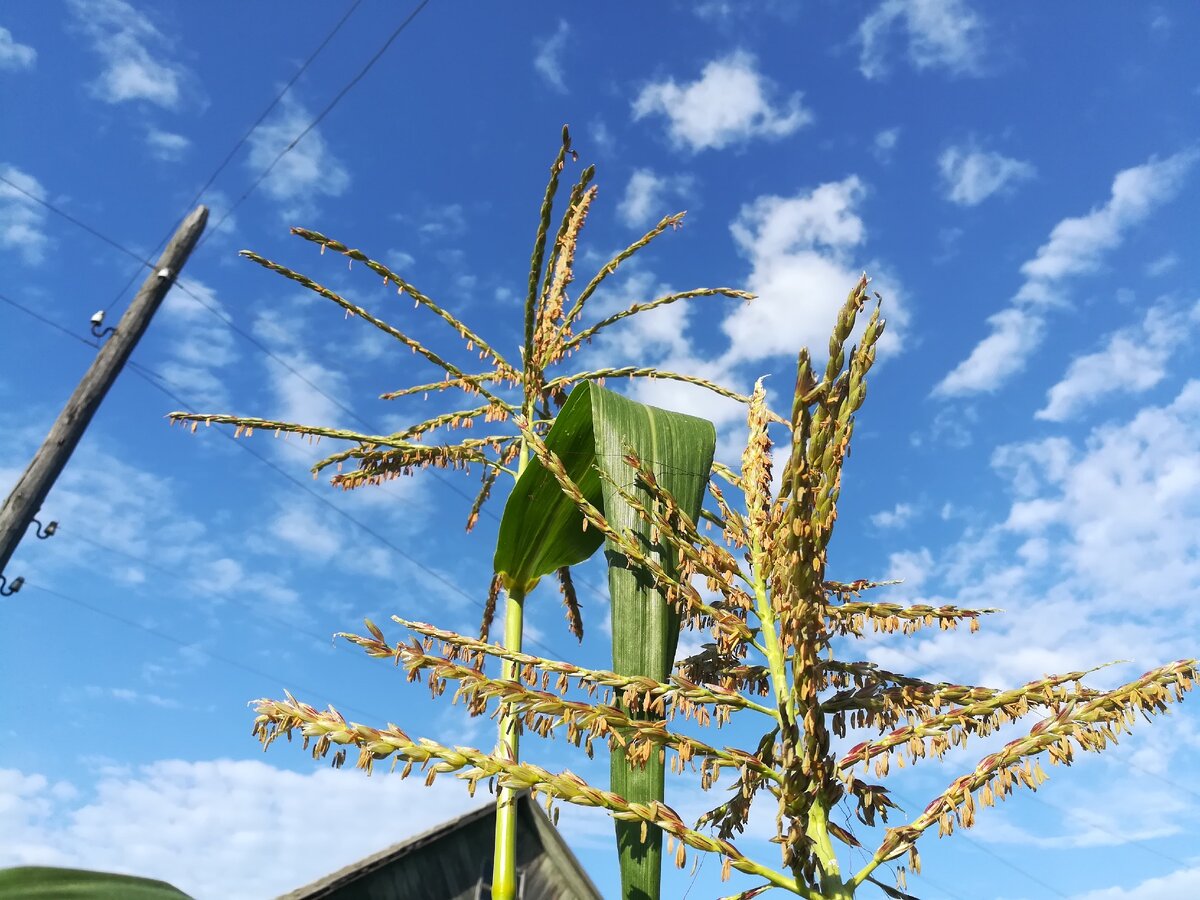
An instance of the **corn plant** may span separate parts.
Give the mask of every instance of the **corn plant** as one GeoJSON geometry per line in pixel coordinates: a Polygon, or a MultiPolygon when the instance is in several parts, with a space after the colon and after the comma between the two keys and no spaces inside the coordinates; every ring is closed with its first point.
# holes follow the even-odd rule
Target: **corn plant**
{"type": "MultiPolygon", "coordinates": [[[[687,290],[636,303],[584,326],[586,305],[624,263],[657,238],[681,225],[685,213],[670,215],[609,260],[571,299],[578,238],[597,194],[593,167],[584,168],[570,192],[552,242],[549,236],[561,174],[569,160],[578,160],[565,127],[540,210],[526,291],[519,356],[511,360],[464,321],[380,261],[320,233],[302,228],[291,229],[300,238],[364,265],[387,284],[442,320],[488,368],[470,373],[450,358],[308,276],[247,250],[240,255],[299,284],[386,333],[440,371],[440,380],[408,386],[382,395],[385,400],[454,390],[470,397],[471,407],[437,414],[391,435],[381,435],[234,415],[171,413],[171,420],[233,425],[238,436],[261,430],[348,442],[351,446],[315,463],[314,474],[334,468],[333,484],[347,490],[372,485],[427,467],[466,469],[478,464],[484,474],[465,526],[471,531],[500,476],[512,476],[517,484],[503,516],[480,638],[486,641],[501,591],[505,597],[504,648],[521,651],[525,599],[542,577],[553,574],[561,586],[570,632],[582,640],[583,627],[570,567],[588,558],[604,540],[598,531],[583,537],[556,524],[558,514],[581,521],[554,481],[530,469],[532,439],[568,440],[582,476],[590,478],[592,463],[621,457],[620,435],[678,494],[684,487],[678,473],[686,473],[689,515],[697,517],[716,446],[711,423],[635,403],[598,386],[607,378],[656,378],[682,381],[746,404],[750,398],[704,379],[643,365],[561,372],[562,364],[613,325],[669,304],[710,297],[752,300],[751,293],[724,287],[687,290]],[[482,423],[488,426],[488,435],[451,441],[449,435],[482,423]],[[562,428],[552,429],[560,408],[571,413],[562,428]]],[[[613,603],[614,669],[627,676],[666,679],[674,658],[680,627],[675,610],[624,566],[614,566],[609,577],[613,603]]],[[[648,835],[617,822],[624,881],[647,898],[657,898],[662,838],[656,828],[648,835]]],[[[491,895],[502,900],[515,894],[515,791],[503,786],[498,805],[496,859],[491,895]]],[[[617,752],[613,775],[628,798],[643,801],[663,800],[663,764],[659,759],[631,768],[617,752]]],[[[514,708],[506,706],[499,712],[500,752],[515,764],[519,759],[520,722],[514,708]]],[[[616,517],[623,499],[607,489],[609,514],[616,517]]],[[[517,679],[516,664],[503,660],[501,678],[517,679]]],[[[669,554],[660,561],[672,573],[677,561],[669,554]]],[[[627,509],[623,516],[633,526],[638,518],[627,509]]]]}
{"type": "MultiPolygon", "coordinates": [[[[911,635],[925,627],[972,630],[995,609],[903,605],[874,599],[873,580],[836,580],[826,571],[845,463],[884,325],[864,275],[837,314],[823,369],[800,351],[790,415],[770,412],[761,380],[748,398],[748,440],[739,472],[714,463],[707,509],[634,441],[595,433],[606,400],[591,373],[564,380],[485,377],[447,369],[446,385],[476,391],[488,402],[470,414],[512,422],[517,434],[439,447],[408,443],[415,435],[376,437],[230,417],[189,417],[348,439],[358,445],[321,463],[358,460],[358,471],[336,477],[345,487],[392,476],[424,464],[456,465],[487,460],[487,476],[522,458],[519,496],[542,495],[539,509],[555,511],[545,544],[577,545],[560,559],[584,559],[603,539],[610,564],[646,587],[689,629],[707,636],[704,649],[662,676],[587,668],[393,616],[408,636],[392,641],[369,620],[364,634],[340,635],[374,657],[402,666],[411,681],[425,680],[436,697],[451,687],[472,714],[498,713],[503,734],[557,735],[589,754],[606,745],[632,773],[666,759],[679,779],[693,773],[701,788],[728,787],[722,799],[690,824],[662,798],[647,799],[521,760],[505,741],[494,753],[412,736],[400,726],[355,723],[288,695],[258,701],[254,732],[265,746],[298,732],[315,757],[368,770],[388,760],[404,777],[454,775],[473,793],[481,781],[504,793],[532,789],[556,814],[559,803],[602,809],[647,839],[658,829],[668,836],[667,850],[684,867],[690,851],[718,855],[722,879],[736,871],[749,878],[731,899],[782,889],[807,900],[849,900],[868,884],[892,897],[906,898],[905,871],[919,872],[918,841],[971,826],[981,809],[1047,779],[1042,763],[1069,765],[1077,751],[1100,752],[1129,730],[1138,715],[1162,713],[1196,678],[1197,660],[1182,660],[1149,672],[1113,690],[1098,690],[1082,684],[1089,672],[1057,674],[1011,689],[934,682],[892,672],[854,657],[854,641],[870,631],[911,635]],[[888,825],[897,805],[884,781],[891,768],[938,760],[972,739],[1005,729],[1019,732],[957,778],[905,823],[888,825]],[[738,846],[756,802],[773,810],[778,857],[754,858],[738,846]],[[760,725],[762,736],[739,748],[708,739],[713,730],[735,719],[760,725]],[[552,386],[578,385],[551,428],[552,386]],[[830,816],[836,804],[849,804],[860,823],[859,836],[830,816]],[[525,384],[524,401],[507,405],[492,386],[525,384]],[[783,441],[783,470],[774,479],[772,429],[783,441]],[[877,879],[881,865],[899,861],[896,886],[877,879]],[[868,860],[855,868],[841,847],[867,850],[868,860]],[[619,458],[594,448],[621,446],[619,458]],[[858,740],[842,753],[833,742],[858,740]]],[[[536,340],[556,302],[554,269],[532,280],[524,361],[560,358],[568,327],[555,326],[555,346],[536,340]]],[[[511,613],[522,560],[498,547],[511,613]]],[[[561,259],[589,173],[573,193],[553,258],[561,259]]],[[[511,504],[511,528],[531,514],[511,504]]],[[[623,879],[626,899],[643,889],[623,879]]]]}

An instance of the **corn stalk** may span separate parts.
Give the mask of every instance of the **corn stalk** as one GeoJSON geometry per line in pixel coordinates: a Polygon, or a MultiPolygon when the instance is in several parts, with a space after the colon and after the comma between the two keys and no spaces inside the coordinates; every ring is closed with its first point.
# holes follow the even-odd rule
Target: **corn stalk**
{"type": "MultiPolygon", "coordinates": [[[[332,484],[348,490],[381,483],[427,467],[463,469],[483,467],[483,482],[467,517],[468,531],[476,524],[498,478],[510,475],[523,497],[523,479],[534,478],[530,441],[549,434],[559,408],[573,389],[583,396],[611,398],[600,405],[611,410],[629,402],[596,386],[607,378],[661,378],[683,381],[745,403],[749,398],[699,377],[642,366],[559,371],[564,361],[607,330],[636,315],[670,304],[717,296],[750,301],[753,295],[731,288],[701,288],[648,299],[581,327],[587,302],[628,259],[682,222],[683,213],[668,216],[606,263],[572,299],[576,245],[597,192],[593,167],[586,167],[570,189],[556,229],[552,226],[562,173],[577,157],[565,128],[540,208],[523,307],[519,359],[509,360],[493,342],[384,263],[316,230],[293,227],[295,236],[364,266],[383,282],[447,325],[490,368],[468,372],[446,353],[299,271],[246,250],[241,256],[301,286],[399,342],[407,350],[441,372],[440,378],[383,393],[385,400],[448,391],[464,394],[468,402],[387,435],[226,414],[171,413],[172,422],[233,426],[238,437],[268,430],[278,436],[298,435],[312,440],[329,439],[348,445],[314,464],[314,474],[333,470],[332,484]],[[452,441],[454,432],[483,425],[489,434],[452,441]]],[[[598,548],[601,540],[585,541],[592,549],[526,576],[513,572],[512,548],[559,542],[562,533],[540,533],[544,509],[534,509],[530,515],[511,515],[508,504],[497,548],[496,569],[481,631],[486,638],[502,591],[504,600],[504,648],[521,651],[525,602],[540,577],[554,573],[564,596],[571,632],[582,640],[583,626],[569,568],[598,548]],[[534,526],[512,532],[517,521],[534,526]]],[[[667,677],[679,631],[671,610],[655,595],[636,601],[615,600],[618,636],[631,630],[624,620],[633,616],[656,628],[656,651],[651,659],[637,659],[619,638],[613,643],[617,667],[629,676],[667,677]]],[[[502,787],[498,805],[493,898],[507,900],[515,893],[515,793],[502,787]]],[[[635,423],[602,423],[593,429],[597,446],[619,427],[640,453],[654,459],[654,443],[670,414],[652,410],[635,423]]],[[[703,422],[701,444],[666,443],[662,455],[688,445],[693,449],[671,463],[692,472],[695,516],[712,459],[712,426],[703,422]]],[[[632,795],[662,801],[662,766],[656,761],[628,775],[622,784],[632,795]]],[[[497,752],[517,763],[521,732],[520,720],[506,708],[500,710],[497,752]]],[[[636,586],[615,576],[613,597],[622,597],[636,586]]],[[[657,897],[657,876],[641,875],[647,897],[657,897]]],[[[500,676],[505,682],[517,679],[511,663],[502,662],[500,676]]],[[[640,867],[657,871],[657,853],[650,852],[640,867]]],[[[615,495],[608,500],[610,513],[621,501],[615,495]]],[[[561,493],[553,480],[546,480],[555,496],[561,493]]],[[[615,777],[620,779],[627,768],[622,761],[615,777]]]]}

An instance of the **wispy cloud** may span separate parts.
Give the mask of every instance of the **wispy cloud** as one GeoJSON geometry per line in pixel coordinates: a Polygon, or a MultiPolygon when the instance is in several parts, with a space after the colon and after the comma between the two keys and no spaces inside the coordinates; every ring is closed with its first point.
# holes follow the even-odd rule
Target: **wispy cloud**
{"type": "Polygon", "coordinates": [[[993,453],[993,467],[1008,495],[1007,509],[990,524],[978,522],[950,547],[936,553],[923,602],[1002,607],[1006,611],[977,636],[931,635],[909,649],[948,674],[980,683],[1015,683],[1049,672],[1079,669],[1112,658],[1133,662],[1095,676],[1099,682],[1116,683],[1170,659],[1194,655],[1191,638],[1200,624],[1196,611],[1200,593],[1200,381],[1190,381],[1167,403],[1146,406],[1131,416],[1096,427],[1079,438],[1053,437],[1004,445],[993,453]],[[1147,572],[1171,590],[1144,590],[1147,572]]]}
{"type": "Polygon", "coordinates": [[[706,64],[698,80],[681,85],[671,78],[646,85],[634,101],[633,112],[635,121],[655,114],[665,116],[668,123],[668,134],[674,143],[696,152],[706,149],[719,149],[758,137],[777,139],[791,134],[812,121],[812,113],[802,105],[802,95],[796,92],[779,104],[773,100],[774,87],[770,80],[758,72],[756,58],[740,51],[706,64]]]}
{"type": "Polygon", "coordinates": [[[693,185],[693,180],[687,175],[660,175],[647,168],[639,168],[632,173],[617,211],[623,222],[632,227],[642,226],[657,220],[669,212],[662,207],[668,197],[686,197],[693,185]]]}
{"type": "Polygon", "coordinates": [[[401,780],[398,776],[322,768],[303,774],[276,768],[258,760],[170,761],[125,770],[112,768],[101,774],[94,793],[84,797],[68,783],[10,769],[0,770],[0,810],[5,811],[6,839],[0,851],[0,865],[44,864],[127,872],[164,879],[193,896],[241,898],[278,896],[477,805],[453,779],[443,779],[426,788],[419,779],[401,780]],[[307,811],[324,804],[332,792],[357,809],[360,827],[353,829],[314,829],[307,811]],[[288,866],[262,866],[265,857],[288,858],[288,866]],[[409,810],[403,817],[394,816],[395,809],[409,810]]]}
{"type": "Polygon", "coordinates": [[[83,690],[87,697],[94,699],[112,699],[126,704],[137,705],[147,705],[167,709],[177,709],[181,706],[177,700],[159,695],[155,693],[120,687],[103,687],[95,685],[89,685],[83,690]]]}
{"type": "Polygon", "coordinates": [[[567,39],[571,30],[565,20],[560,20],[555,31],[551,35],[535,42],[536,52],[533,64],[535,69],[549,86],[560,93],[567,93],[563,70],[563,58],[567,39]]]}
{"type": "Polygon", "coordinates": [[[1066,421],[1108,395],[1143,393],[1158,384],[1166,375],[1167,365],[1174,351],[1190,339],[1191,332],[1200,324],[1200,302],[1188,310],[1171,309],[1167,304],[1160,304],[1148,310],[1143,321],[1136,326],[1119,330],[1108,336],[1103,347],[1098,351],[1076,357],[1071,363],[1064,377],[1048,391],[1046,405],[1035,414],[1037,418],[1050,421],[1066,421]]]}
{"type": "Polygon", "coordinates": [[[43,261],[49,242],[48,236],[44,230],[46,210],[20,191],[41,199],[46,199],[46,190],[35,177],[11,165],[4,165],[0,170],[4,177],[18,186],[22,190],[15,189],[0,181],[0,248],[13,249],[27,264],[35,265],[43,261]]]}
{"type": "Polygon", "coordinates": [[[191,143],[185,136],[151,127],[147,133],[147,146],[154,157],[163,161],[174,162],[182,159],[191,143]]]}
{"type": "Polygon", "coordinates": [[[894,31],[902,30],[907,42],[907,55],[910,63],[918,69],[943,69],[955,75],[976,75],[981,73],[981,60],[984,55],[984,23],[965,0],[885,0],[862,21],[857,32],[857,39],[861,46],[860,70],[865,77],[872,79],[884,77],[888,71],[886,60],[894,55],[887,46],[894,31]]]}
{"type": "Polygon", "coordinates": [[[189,279],[187,285],[190,294],[176,288],[168,294],[160,314],[172,338],[166,347],[168,358],[155,368],[187,399],[210,408],[222,408],[228,405],[231,398],[223,377],[223,370],[238,359],[233,333],[213,310],[222,315],[225,311],[214,290],[200,282],[189,279]]]}
{"type": "Polygon", "coordinates": [[[1156,258],[1146,265],[1145,270],[1147,275],[1151,277],[1159,277],[1174,269],[1180,262],[1178,255],[1172,253],[1168,253],[1156,258]]]}
{"type": "Polygon", "coordinates": [[[872,152],[881,163],[889,163],[898,144],[901,131],[900,127],[897,126],[882,130],[876,133],[872,142],[872,152]]]}
{"type": "Polygon", "coordinates": [[[1121,171],[1114,179],[1108,202],[1083,216],[1063,220],[1054,227],[1047,242],[1040,247],[1035,258],[1025,263],[1021,270],[1031,284],[1022,294],[1029,299],[1041,299],[1037,286],[1066,276],[1095,272],[1100,268],[1103,253],[1119,246],[1128,230],[1148,217],[1155,209],[1176,196],[1200,154],[1195,150],[1187,150],[1161,160],[1153,159],[1142,165],[1121,171]]]}
{"type": "Polygon", "coordinates": [[[33,68],[36,62],[37,53],[34,47],[18,43],[7,28],[0,27],[0,70],[18,71],[33,68]]]}
{"type": "Polygon", "coordinates": [[[168,55],[174,43],[149,20],[144,10],[139,10],[123,0],[68,0],[78,28],[91,42],[93,51],[102,59],[103,69],[92,87],[94,95],[105,102],[113,104],[131,101],[143,101],[170,109],[179,107],[185,83],[192,77],[187,69],[168,55]]]}
{"type": "MultiPolygon", "coordinates": [[[[319,129],[312,129],[298,144],[283,155],[262,184],[267,195],[280,204],[283,218],[292,219],[312,214],[317,196],[341,196],[350,185],[350,174],[332,152],[319,129]]],[[[296,139],[310,122],[310,115],[302,105],[289,94],[284,98],[276,115],[256,129],[250,136],[246,167],[256,175],[272,164],[278,155],[296,139]]]]}
{"type": "Polygon", "coordinates": [[[911,521],[915,513],[914,507],[906,503],[897,503],[891,510],[882,510],[870,516],[871,523],[879,528],[895,528],[902,527],[911,521]]]}
{"type": "Polygon", "coordinates": [[[1152,159],[1145,164],[1121,171],[1115,176],[1108,201],[1085,215],[1060,220],[1035,256],[1020,267],[1025,279],[1008,308],[988,318],[992,332],[975,347],[970,355],[941,380],[934,390],[935,396],[951,397],[998,390],[1012,375],[1022,370],[1029,355],[1041,344],[1045,328],[1047,307],[1062,303],[1063,279],[1093,273],[1101,268],[1105,253],[1120,245],[1129,230],[1176,196],[1200,153],[1189,149],[1161,160],[1152,159]]]}
{"type": "Polygon", "coordinates": [[[1151,877],[1127,888],[1117,886],[1071,895],[1070,900],[1178,900],[1178,898],[1200,896],[1200,865],[1182,867],[1163,876],[1151,877]]]}
{"type": "Polygon", "coordinates": [[[285,368],[272,358],[262,359],[271,393],[266,412],[266,418],[332,427],[335,423],[345,424],[346,413],[326,395],[345,397],[350,395],[345,374],[314,359],[306,349],[302,334],[288,327],[286,315],[262,313],[255,319],[254,332],[280,357],[285,358],[290,369],[285,368]],[[320,385],[324,393],[315,392],[310,384],[320,385]]]}
{"type": "Polygon", "coordinates": [[[946,148],[937,160],[945,195],[951,202],[965,206],[976,206],[994,194],[1012,191],[1018,183],[1033,178],[1037,171],[1032,164],[994,152],[985,151],[969,145],[957,145],[946,148]]]}

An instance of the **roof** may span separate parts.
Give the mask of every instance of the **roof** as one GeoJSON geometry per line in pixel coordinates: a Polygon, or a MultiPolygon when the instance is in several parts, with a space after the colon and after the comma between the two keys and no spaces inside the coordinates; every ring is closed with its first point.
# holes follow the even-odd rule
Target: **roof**
{"type": "MultiPolygon", "coordinates": [[[[495,802],[490,803],[377,852],[307,885],[281,896],[278,900],[354,900],[358,898],[408,900],[456,900],[475,897],[479,876],[490,876],[494,851],[495,802]]],[[[518,869],[526,871],[525,900],[602,900],[601,895],[560,833],[527,791],[518,796],[518,869]]]]}

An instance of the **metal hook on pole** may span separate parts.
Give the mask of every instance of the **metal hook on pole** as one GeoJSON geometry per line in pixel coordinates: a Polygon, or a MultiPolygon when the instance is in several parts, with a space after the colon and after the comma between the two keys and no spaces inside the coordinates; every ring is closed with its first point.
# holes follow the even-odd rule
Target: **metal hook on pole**
{"type": "Polygon", "coordinates": [[[96,338],[101,339],[116,331],[115,327],[108,327],[100,330],[105,316],[105,310],[99,310],[92,316],[90,321],[91,327],[91,332],[96,338]]]}
{"type": "Polygon", "coordinates": [[[56,533],[58,526],[58,521],[50,521],[45,527],[35,518],[30,521],[37,526],[36,537],[43,540],[51,537],[56,533]]]}
{"type": "Polygon", "coordinates": [[[0,573],[0,596],[10,596],[19,592],[24,584],[25,579],[21,576],[16,577],[9,587],[6,577],[0,573]]]}

